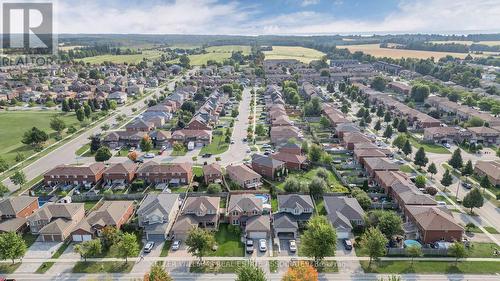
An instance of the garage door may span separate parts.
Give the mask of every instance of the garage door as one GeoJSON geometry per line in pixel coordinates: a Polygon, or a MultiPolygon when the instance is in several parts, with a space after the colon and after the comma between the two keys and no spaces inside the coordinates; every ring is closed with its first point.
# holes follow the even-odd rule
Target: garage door
{"type": "Polygon", "coordinates": [[[279,232],[278,234],[278,238],[283,239],[294,239],[295,237],[295,236],[294,232],[279,232]]]}
{"type": "Polygon", "coordinates": [[[43,241],[48,242],[54,241],[52,235],[43,235],[43,241]]]}
{"type": "Polygon", "coordinates": [[[349,238],[349,232],[345,231],[338,231],[337,234],[338,239],[344,239],[349,238]]]}
{"type": "Polygon", "coordinates": [[[147,240],[160,241],[166,240],[165,239],[165,238],[164,234],[147,234],[147,240]]]}
{"type": "Polygon", "coordinates": [[[72,235],[73,241],[78,242],[84,241],[83,240],[82,235],[77,234],[73,234],[75,235],[72,235]]]}
{"type": "Polygon", "coordinates": [[[267,233],[265,232],[249,232],[249,233],[248,237],[252,239],[258,239],[267,238],[267,233]]]}

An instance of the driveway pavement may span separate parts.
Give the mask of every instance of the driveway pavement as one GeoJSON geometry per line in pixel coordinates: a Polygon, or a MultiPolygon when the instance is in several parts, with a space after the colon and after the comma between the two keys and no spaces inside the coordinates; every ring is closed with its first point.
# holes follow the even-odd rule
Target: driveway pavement
{"type": "MultiPolygon", "coordinates": [[[[363,273],[363,271],[359,262],[360,261],[337,261],[337,265],[340,273],[363,273]]],[[[344,249],[343,245],[342,240],[337,240],[337,242],[335,254],[337,257],[356,257],[355,250],[353,249],[349,251],[344,249]]]]}
{"type": "MultiPolygon", "coordinates": [[[[52,256],[62,244],[62,242],[39,242],[37,241],[30,246],[25,254],[24,258],[51,258],[52,256]]],[[[22,263],[16,271],[16,273],[31,273],[35,272],[42,263],[43,262],[35,263],[29,262],[31,263],[22,263]]]]}
{"type": "MultiPolygon", "coordinates": [[[[147,272],[151,267],[154,263],[154,261],[145,260],[143,259],[139,259],[135,264],[130,273],[134,273],[147,272]]],[[[146,257],[160,257],[161,252],[163,247],[165,243],[165,241],[155,241],[155,244],[153,248],[150,253],[145,253],[143,248],[141,251],[140,255],[146,257]]],[[[143,238],[143,243],[145,246],[148,241],[144,240],[143,238]]]]}
{"type": "MultiPolygon", "coordinates": [[[[46,272],[49,273],[71,273],[75,263],[61,262],[57,262],[46,272]]],[[[60,257],[60,259],[69,259],[80,258],[80,255],[74,251],[74,243],[71,243],[66,249],[60,257]]]]}

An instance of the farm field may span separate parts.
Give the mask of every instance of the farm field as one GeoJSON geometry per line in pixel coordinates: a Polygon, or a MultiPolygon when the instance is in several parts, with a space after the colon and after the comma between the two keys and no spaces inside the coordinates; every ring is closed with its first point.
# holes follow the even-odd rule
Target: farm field
{"type": "MultiPolygon", "coordinates": [[[[450,55],[461,58],[464,58],[468,55],[465,53],[441,52],[426,51],[414,50],[396,49],[384,48],[380,48],[379,44],[364,44],[362,45],[350,45],[340,46],[337,48],[346,48],[352,52],[361,51],[367,54],[370,54],[377,57],[385,57],[396,58],[409,57],[422,59],[426,59],[432,57],[438,59],[450,55]]],[[[474,57],[480,57],[484,55],[470,54],[474,57]]]]}
{"type": "MultiPolygon", "coordinates": [[[[49,135],[55,133],[50,127],[50,119],[54,116],[58,116],[65,122],[67,127],[78,124],[79,123],[74,113],[68,114],[60,114],[52,112],[44,112],[11,111],[7,112],[0,112],[0,156],[10,164],[15,164],[15,158],[18,152],[25,156],[29,156],[34,152],[32,147],[22,144],[21,141],[23,134],[28,130],[34,126],[47,132],[49,135]]],[[[48,142],[54,142],[53,137],[48,142]]]]}
{"type": "Polygon", "coordinates": [[[115,63],[125,63],[136,64],[142,61],[143,58],[150,59],[155,59],[161,57],[161,51],[156,51],[149,50],[142,53],[143,54],[125,55],[105,55],[83,58],[81,61],[92,64],[99,64],[105,61],[109,61],[115,63]]]}
{"type": "Polygon", "coordinates": [[[500,41],[481,41],[477,42],[469,41],[429,41],[432,43],[439,44],[452,43],[468,45],[477,44],[485,45],[490,46],[495,46],[500,45],[500,41]]]}
{"type": "Polygon", "coordinates": [[[325,54],[319,51],[313,49],[301,47],[289,46],[273,46],[273,51],[264,51],[265,59],[296,59],[304,63],[308,63],[313,60],[317,60],[324,56],[325,54]]]}
{"type": "MultiPolygon", "coordinates": [[[[206,48],[207,53],[205,54],[189,55],[190,60],[190,64],[197,66],[206,64],[210,60],[217,61],[215,62],[221,63],[225,60],[230,58],[233,51],[241,51],[245,54],[249,54],[251,49],[250,46],[238,45],[226,45],[224,46],[214,46],[206,48]]],[[[178,59],[169,62],[174,63],[178,62],[178,59]]]]}

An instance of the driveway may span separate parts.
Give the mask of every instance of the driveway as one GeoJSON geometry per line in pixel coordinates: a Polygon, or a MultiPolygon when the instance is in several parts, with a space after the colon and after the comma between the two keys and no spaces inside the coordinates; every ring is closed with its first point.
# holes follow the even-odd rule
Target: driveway
{"type": "Polygon", "coordinates": [[[297,247],[297,251],[295,252],[291,252],[290,250],[290,246],[289,244],[290,240],[294,240],[292,239],[281,239],[279,240],[280,246],[280,253],[279,251],[278,255],[281,256],[298,257],[298,248],[300,247],[299,243],[300,244],[298,240],[296,240],[297,247]]]}
{"type": "Polygon", "coordinates": [[[253,239],[254,245],[254,252],[251,254],[249,254],[245,252],[245,257],[257,258],[260,257],[266,257],[270,256],[270,252],[272,251],[272,241],[271,239],[267,239],[267,249],[265,252],[261,252],[259,249],[259,240],[261,239],[253,239]]]}
{"type": "MultiPolygon", "coordinates": [[[[62,242],[41,242],[37,241],[30,246],[25,254],[24,258],[51,258],[52,256],[62,244],[62,242]]],[[[33,263],[22,263],[16,271],[16,273],[31,273],[35,272],[42,263],[33,263]]]]}
{"type": "MultiPolygon", "coordinates": [[[[360,261],[337,261],[337,265],[339,270],[339,273],[363,273],[363,271],[359,262],[360,261]]],[[[342,240],[338,239],[340,240],[337,240],[337,244],[335,254],[335,256],[340,257],[354,257],[356,256],[355,251],[354,249],[350,250],[345,250],[343,246],[342,240]]]]}
{"type": "MultiPolygon", "coordinates": [[[[50,274],[55,273],[71,273],[75,263],[61,262],[57,262],[46,272],[50,274]]],[[[71,243],[66,249],[60,257],[59,259],[71,259],[80,258],[80,255],[74,251],[74,243],[71,243]]]]}
{"type": "MultiPolygon", "coordinates": [[[[145,259],[139,259],[135,264],[132,270],[131,269],[131,273],[136,273],[147,272],[153,264],[154,263],[153,261],[149,261],[145,259]]],[[[145,253],[143,248],[139,254],[145,258],[154,257],[160,257],[162,249],[165,243],[165,241],[155,241],[155,244],[153,248],[150,253],[145,253]]],[[[144,240],[143,238],[143,243],[145,246],[148,241],[144,240]]]]}

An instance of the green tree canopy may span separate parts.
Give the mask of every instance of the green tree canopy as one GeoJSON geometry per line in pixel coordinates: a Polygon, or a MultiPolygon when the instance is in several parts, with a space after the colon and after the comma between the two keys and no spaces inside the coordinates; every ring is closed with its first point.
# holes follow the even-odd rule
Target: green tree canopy
{"type": "Polygon", "coordinates": [[[188,248],[188,252],[194,255],[199,258],[201,263],[203,257],[207,252],[211,250],[211,249],[215,243],[214,235],[210,232],[204,229],[199,228],[195,228],[190,231],[185,242],[188,248]]]}
{"type": "Polygon", "coordinates": [[[14,265],[15,259],[23,257],[27,249],[26,243],[20,235],[14,232],[8,232],[0,234],[0,259],[10,259],[14,265]]]}
{"type": "Polygon", "coordinates": [[[237,271],[237,276],[236,281],[267,281],[266,275],[262,269],[256,265],[248,263],[245,263],[245,264],[238,268],[237,271]]]}
{"type": "Polygon", "coordinates": [[[301,244],[304,254],[309,257],[313,257],[317,265],[325,256],[333,256],[335,253],[337,238],[336,231],[324,216],[315,216],[307,222],[307,230],[305,230],[301,237],[301,244]]]}
{"type": "Polygon", "coordinates": [[[111,151],[107,147],[103,146],[96,151],[95,156],[95,161],[98,162],[102,162],[106,161],[110,159],[112,155],[111,151]]]}
{"type": "Polygon", "coordinates": [[[462,149],[458,148],[453,152],[451,159],[448,162],[450,165],[451,166],[456,169],[461,169],[463,166],[463,162],[461,154],[461,150],[462,149]]]}
{"type": "Polygon", "coordinates": [[[384,235],[378,228],[371,227],[364,233],[361,239],[361,247],[367,251],[370,258],[369,263],[370,268],[373,259],[377,259],[382,256],[386,254],[386,244],[388,243],[388,239],[384,235]]]}
{"type": "Polygon", "coordinates": [[[428,162],[428,158],[427,158],[423,147],[420,147],[416,153],[415,156],[414,161],[415,165],[422,167],[422,166],[426,166],[428,162]]]}
{"type": "Polygon", "coordinates": [[[470,208],[470,211],[472,214],[473,208],[479,208],[483,206],[484,202],[484,197],[480,190],[478,188],[474,188],[469,192],[466,195],[463,199],[463,206],[467,208],[470,208]]]}

